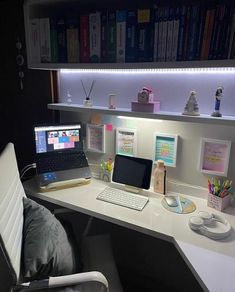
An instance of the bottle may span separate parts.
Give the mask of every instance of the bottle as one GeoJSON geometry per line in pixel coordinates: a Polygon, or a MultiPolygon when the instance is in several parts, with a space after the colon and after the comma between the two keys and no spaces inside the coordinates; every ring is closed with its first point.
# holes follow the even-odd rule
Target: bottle
{"type": "Polygon", "coordinates": [[[162,160],[158,160],[157,163],[157,165],[154,171],[154,192],[159,192],[157,193],[165,194],[166,192],[166,169],[164,165],[164,161],[162,160]]]}

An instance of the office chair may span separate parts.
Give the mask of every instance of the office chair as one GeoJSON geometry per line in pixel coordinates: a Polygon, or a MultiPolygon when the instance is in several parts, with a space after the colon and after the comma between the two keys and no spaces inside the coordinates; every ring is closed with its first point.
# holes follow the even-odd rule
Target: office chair
{"type": "MultiPolygon", "coordinates": [[[[46,224],[51,220],[57,220],[52,213],[44,207],[29,199],[25,194],[23,186],[20,180],[13,143],[8,143],[3,151],[0,155],[0,289],[2,292],[7,291],[47,291],[47,289],[51,291],[87,291],[91,292],[96,291],[106,291],[121,292],[122,288],[110,246],[105,237],[100,236],[92,238],[87,237],[84,254],[86,255],[84,266],[86,270],[79,273],[69,273],[66,271],[64,275],[60,272],[56,274],[56,269],[64,268],[63,265],[51,270],[52,264],[57,255],[49,261],[49,265],[41,265],[35,275],[32,275],[32,270],[36,269],[38,264],[38,258],[33,264],[30,271],[26,271],[26,263],[31,262],[31,258],[36,252],[35,247],[28,245],[27,240],[31,236],[37,236],[42,231],[47,230],[45,226],[41,226],[40,230],[33,233],[31,224],[36,222],[42,222],[46,224]],[[44,277],[47,270],[53,271],[48,277],[44,277]],[[42,212],[43,216],[37,221],[37,215],[42,212]],[[29,213],[35,211],[39,213],[29,213]],[[97,270],[97,266],[101,271],[97,270]],[[102,274],[107,272],[107,275],[102,274]],[[36,209],[39,208],[40,212],[36,209]]],[[[62,259],[67,260],[67,265],[69,256],[70,246],[68,241],[65,245],[66,249],[62,253],[62,259]]],[[[49,237],[51,241],[54,237],[53,232],[49,231],[39,243],[39,248],[49,237]]],[[[61,229],[65,240],[67,238],[66,233],[57,221],[53,221],[52,226],[56,225],[56,230],[61,229]]],[[[53,248],[61,247],[58,240],[53,248]]],[[[40,250],[44,256],[48,250],[40,250]]],[[[35,237],[30,240],[37,240],[35,237]]]]}

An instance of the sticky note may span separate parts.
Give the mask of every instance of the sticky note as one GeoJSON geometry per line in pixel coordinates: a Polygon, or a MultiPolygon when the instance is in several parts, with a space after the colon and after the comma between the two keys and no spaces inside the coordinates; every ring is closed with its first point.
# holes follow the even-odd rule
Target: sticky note
{"type": "Polygon", "coordinates": [[[112,131],[113,129],[113,125],[111,124],[106,124],[106,130],[108,131],[112,131]]]}

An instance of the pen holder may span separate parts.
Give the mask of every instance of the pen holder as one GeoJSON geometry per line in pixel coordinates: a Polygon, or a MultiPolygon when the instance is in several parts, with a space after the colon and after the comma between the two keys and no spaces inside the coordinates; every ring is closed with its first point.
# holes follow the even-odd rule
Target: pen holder
{"type": "Polygon", "coordinates": [[[109,170],[102,169],[101,172],[101,180],[108,182],[111,182],[112,175],[112,171],[107,171],[109,170]]]}
{"type": "Polygon", "coordinates": [[[217,196],[210,193],[209,192],[208,197],[207,206],[215,209],[219,211],[221,211],[223,210],[230,205],[231,197],[231,195],[229,194],[222,198],[222,197],[217,196]]]}

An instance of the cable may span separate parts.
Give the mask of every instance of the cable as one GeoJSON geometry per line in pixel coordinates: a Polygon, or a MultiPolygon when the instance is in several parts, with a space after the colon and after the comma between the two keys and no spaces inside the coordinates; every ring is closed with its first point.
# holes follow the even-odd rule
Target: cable
{"type": "Polygon", "coordinates": [[[25,173],[32,168],[36,168],[36,163],[31,163],[33,164],[29,164],[24,167],[20,172],[20,179],[22,179],[25,173]]]}

